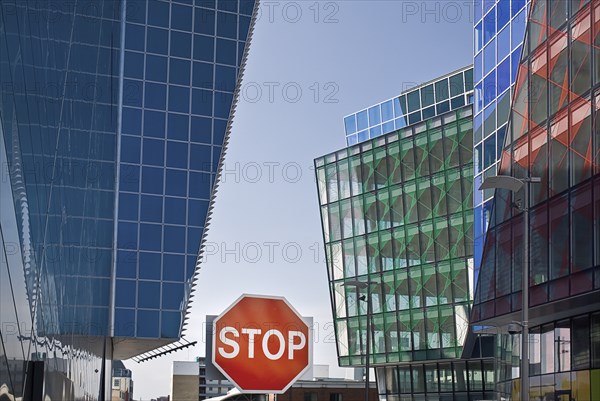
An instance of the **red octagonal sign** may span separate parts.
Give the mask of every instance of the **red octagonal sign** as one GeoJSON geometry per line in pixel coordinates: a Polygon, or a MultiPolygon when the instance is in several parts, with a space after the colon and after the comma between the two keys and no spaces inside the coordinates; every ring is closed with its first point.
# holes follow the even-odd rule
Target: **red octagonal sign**
{"type": "Polygon", "coordinates": [[[243,295],[218,317],[214,321],[215,334],[213,336],[213,364],[242,392],[284,393],[310,366],[312,341],[310,328],[294,308],[282,297],[243,295]]]}

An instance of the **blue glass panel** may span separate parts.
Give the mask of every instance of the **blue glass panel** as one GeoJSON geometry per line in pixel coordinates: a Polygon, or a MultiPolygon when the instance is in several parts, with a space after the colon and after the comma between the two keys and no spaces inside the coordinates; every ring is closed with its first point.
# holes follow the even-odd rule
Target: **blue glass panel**
{"type": "Polygon", "coordinates": [[[184,85],[189,85],[190,81],[191,64],[189,60],[183,60],[171,58],[170,60],[169,77],[169,83],[184,85]]]}
{"type": "Polygon", "coordinates": [[[245,41],[247,38],[249,30],[250,24],[251,19],[249,17],[239,16],[239,21],[238,40],[240,40],[245,41]]]}
{"type": "Polygon", "coordinates": [[[491,72],[484,80],[484,107],[485,107],[496,98],[496,85],[495,72],[491,72]]]}
{"type": "Polygon", "coordinates": [[[483,51],[484,55],[483,62],[484,60],[484,77],[491,71],[493,70],[496,64],[496,54],[495,39],[490,41],[483,51]]]}
{"type": "Polygon", "coordinates": [[[162,311],[161,314],[161,329],[160,334],[161,338],[166,338],[179,339],[180,335],[179,329],[181,325],[181,312],[174,312],[162,311]]]}
{"type": "Polygon", "coordinates": [[[140,280],[138,283],[138,308],[145,308],[158,309],[160,305],[160,292],[161,290],[159,282],[144,281],[140,280]]]}
{"type": "Polygon", "coordinates": [[[357,120],[357,127],[359,131],[361,131],[369,127],[368,119],[368,115],[366,110],[364,110],[356,114],[357,120]]]}
{"type": "Polygon", "coordinates": [[[499,94],[503,92],[510,87],[511,82],[510,81],[511,76],[510,67],[510,58],[508,58],[499,65],[497,70],[498,90],[499,94]]]}
{"type": "Polygon", "coordinates": [[[145,100],[144,104],[146,108],[150,108],[155,109],[164,110],[166,106],[166,93],[167,89],[166,85],[157,83],[147,82],[145,85],[145,92],[144,94],[145,100]]]}
{"type": "Polygon", "coordinates": [[[158,338],[159,332],[159,311],[138,310],[137,312],[136,329],[137,327],[136,333],[137,337],[146,338],[158,338]]]}
{"type": "Polygon", "coordinates": [[[511,80],[512,82],[516,82],[516,78],[520,61],[521,46],[520,48],[520,46],[516,49],[515,49],[511,55],[511,71],[512,71],[511,75],[511,80]]]}
{"type": "MultiPolygon", "coordinates": [[[[133,80],[129,79],[125,79],[123,83],[123,105],[127,106],[142,107],[142,81],[133,80]]],[[[73,103],[73,107],[79,104],[84,105],[83,103],[73,103]]],[[[89,121],[91,119],[91,115],[88,119],[86,116],[86,121],[89,121]]],[[[77,113],[78,116],[82,114],[77,113]]]]}
{"type": "Polygon", "coordinates": [[[483,22],[483,33],[484,45],[488,43],[496,34],[496,16],[494,10],[485,16],[483,22]]]}
{"type": "Polygon", "coordinates": [[[148,52],[166,55],[168,52],[169,38],[168,34],[168,30],[157,28],[148,27],[147,38],[147,50],[148,52]]]}
{"type": "Polygon", "coordinates": [[[235,41],[217,38],[217,45],[216,60],[218,63],[236,66],[237,47],[235,41]]]}
{"type": "Polygon", "coordinates": [[[484,154],[484,169],[485,169],[492,165],[496,160],[496,138],[494,133],[484,140],[483,150],[484,154]]]}
{"type": "Polygon", "coordinates": [[[456,109],[465,105],[464,97],[465,96],[461,95],[451,99],[451,108],[452,110],[456,109]]]}
{"type": "Polygon", "coordinates": [[[512,16],[515,16],[525,5],[525,0],[511,0],[512,4],[512,16]]]}
{"type": "Polygon", "coordinates": [[[387,122],[382,125],[382,129],[384,134],[391,132],[395,130],[394,122],[393,120],[387,122]]]}
{"type": "Polygon", "coordinates": [[[192,144],[190,151],[190,169],[198,171],[210,171],[211,150],[211,146],[196,144],[192,144]]]}
{"type": "Polygon", "coordinates": [[[144,54],[135,52],[125,51],[124,70],[124,76],[130,78],[143,79],[144,67],[144,54]]]}
{"type": "Polygon", "coordinates": [[[156,81],[161,82],[165,82],[167,78],[167,58],[159,56],[147,54],[146,59],[146,80],[156,81]]]}
{"type": "Polygon", "coordinates": [[[140,176],[140,166],[132,165],[121,163],[120,168],[120,174],[119,183],[121,191],[129,191],[136,192],[139,190],[140,176]]]}
{"type": "Polygon", "coordinates": [[[228,118],[230,112],[233,99],[233,95],[229,93],[221,92],[214,92],[214,116],[222,118],[228,118]]]}
{"type": "Polygon", "coordinates": [[[516,46],[519,46],[523,42],[525,33],[526,25],[526,16],[525,11],[521,11],[515,18],[511,23],[512,35],[512,46],[513,50],[516,46]]]}
{"type": "Polygon", "coordinates": [[[193,89],[192,94],[192,113],[197,115],[210,116],[212,115],[213,93],[212,91],[199,89],[193,89]]]}
{"type": "Polygon", "coordinates": [[[358,142],[362,142],[369,139],[369,131],[367,130],[365,130],[358,133],[358,142]]]}
{"type": "Polygon", "coordinates": [[[136,252],[132,251],[127,251],[119,250],[117,253],[117,257],[116,276],[120,278],[136,278],[137,272],[137,256],[136,252]]]}
{"type": "Polygon", "coordinates": [[[183,198],[165,197],[165,223],[178,224],[186,224],[186,200],[183,198]]]}
{"type": "Polygon", "coordinates": [[[441,114],[450,111],[450,105],[449,101],[445,101],[441,103],[440,103],[436,106],[437,112],[437,114],[441,114]]]}
{"type": "Polygon", "coordinates": [[[347,134],[351,134],[356,132],[356,123],[355,114],[344,118],[345,129],[345,133],[347,134]]]}
{"type": "Polygon", "coordinates": [[[136,295],[136,280],[116,280],[115,303],[117,307],[135,307],[136,295]]]}
{"type": "Polygon", "coordinates": [[[236,0],[219,0],[218,3],[218,9],[220,10],[232,12],[237,12],[237,5],[238,1],[236,0]]]}
{"type": "Polygon", "coordinates": [[[510,1],[504,1],[500,0],[498,3],[496,12],[497,12],[497,23],[498,29],[500,29],[506,25],[509,21],[511,17],[510,8],[510,1]]]}
{"type": "Polygon", "coordinates": [[[205,221],[208,210],[209,204],[207,201],[193,200],[188,200],[188,219],[187,224],[195,226],[203,226],[205,221]]]}
{"type": "Polygon", "coordinates": [[[474,35],[474,47],[475,53],[479,52],[482,49],[483,45],[483,24],[484,23],[480,22],[475,26],[474,35]]]}
{"type": "Polygon", "coordinates": [[[193,277],[196,270],[196,266],[197,258],[196,256],[187,256],[186,259],[186,265],[187,263],[186,270],[186,280],[188,280],[192,278],[193,277]]]}
{"type": "Polygon", "coordinates": [[[143,144],[143,164],[147,165],[162,166],[164,165],[164,140],[150,139],[144,139],[143,144]]]}
{"type": "Polygon", "coordinates": [[[162,222],[162,197],[149,195],[141,195],[141,208],[140,215],[141,221],[150,222],[162,222]]]}
{"type": "MultiPolygon", "coordinates": [[[[142,24],[146,24],[146,7],[144,3],[138,2],[132,2],[127,4],[126,11],[126,22],[133,22],[142,24]]],[[[83,19],[79,19],[87,22],[89,22],[83,19]]]]}
{"type": "Polygon", "coordinates": [[[194,62],[192,83],[194,87],[213,89],[213,63],[194,62]]]}
{"type": "Polygon", "coordinates": [[[185,227],[165,225],[164,228],[164,252],[185,253],[185,227]]]}
{"type": "Polygon", "coordinates": [[[187,172],[179,170],[167,169],[166,174],[166,194],[176,196],[186,196],[187,192],[187,172]]]}
{"type": "Polygon", "coordinates": [[[496,133],[497,139],[497,151],[496,160],[500,160],[500,159],[504,145],[505,136],[506,132],[506,124],[498,129],[496,133]]]}
{"type": "Polygon", "coordinates": [[[144,51],[145,46],[145,27],[140,25],[130,24],[126,24],[125,45],[125,49],[133,50],[144,51]]]}
{"type": "MultiPolygon", "coordinates": [[[[409,122],[409,124],[413,124],[418,122],[421,121],[421,113],[422,112],[418,111],[414,113],[413,113],[408,116],[409,122]]],[[[438,106],[438,110],[439,108],[441,106],[438,106]]],[[[447,103],[449,102],[444,102],[447,103]]]]}
{"type": "Polygon", "coordinates": [[[192,57],[191,56],[191,48],[192,35],[187,33],[171,31],[170,46],[170,54],[173,56],[188,58],[192,57]]]}
{"type": "Polygon", "coordinates": [[[202,8],[195,8],[194,27],[194,32],[204,34],[211,35],[215,35],[215,12],[216,11],[202,8]]]}
{"type": "Polygon", "coordinates": [[[170,139],[174,139],[188,141],[189,123],[189,116],[187,115],[169,113],[168,118],[168,122],[167,137],[170,139]]]}
{"type": "Polygon", "coordinates": [[[193,45],[194,49],[193,56],[194,60],[207,61],[213,62],[214,57],[214,45],[215,41],[214,37],[212,37],[201,35],[194,35],[194,41],[193,45]]]}
{"type": "Polygon", "coordinates": [[[192,31],[192,7],[176,4],[172,4],[171,13],[171,28],[180,30],[185,31],[192,31]]]}
{"type": "Polygon", "coordinates": [[[123,107],[122,112],[122,133],[126,134],[135,135],[141,135],[141,119],[142,113],[140,109],[123,107]]]}
{"type": "Polygon", "coordinates": [[[398,129],[405,127],[407,125],[406,120],[404,117],[399,118],[395,119],[395,128],[398,129]]]}
{"type": "Polygon", "coordinates": [[[169,102],[168,100],[169,111],[172,111],[184,113],[189,113],[189,106],[190,88],[184,87],[169,85],[169,96],[168,94],[169,102]]]}
{"type": "Polygon", "coordinates": [[[140,138],[123,135],[121,138],[121,161],[125,162],[136,163],[140,163],[140,138]]]}
{"type": "Polygon", "coordinates": [[[201,239],[202,233],[202,228],[197,228],[191,227],[187,229],[188,235],[187,241],[188,243],[187,248],[187,252],[191,254],[198,254],[199,247],[201,239]]]}
{"type": "MultiPolygon", "coordinates": [[[[212,121],[210,118],[198,117],[193,116],[192,121],[190,134],[190,138],[191,142],[211,144],[212,128],[212,121]]],[[[224,135],[224,129],[223,132],[224,135]]]]}
{"type": "Polygon", "coordinates": [[[497,53],[498,55],[497,60],[500,61],[504,59],[510,52],[511,45],[510,36],[510,29],[511,28],[507,27],[501,31],[498,35],[497,40],[497,53]]]}
{"type": "Polygon", "coordinates": [[[169,22],[169,17],[170,9],[169,4],[161,1],[155,0],[149,0],[148,5],[148,24],[168,28],[169,22]]]}
{"type": "Polygon", "coordinates": [[[146,193],[161,194],[163,193],[163,168],[147,167],[143,166],[142,169],[142,192],[146,193]]]}
{"type": "Polygon", "coordinates": [[[165,113],[156,111],[146,110],[144,112],[144,131],[143,136],[149,136],[154,137],[163,138],[165,133],[165,113]]]}
{"type": "Polygon", "coordinates": [[[215,68],[215,88],[216,90],[232,92],[234,91],[236,82],[236,69],[232,67],[229,67],[217,65],[215,68]]]}
{"type": "MultiPolygon", "coordinates": [[[[140,223],[140,249],[145,250],[160,252],[161,250],[161,239],[162,235],[161,230],[161,225],[157,224],[140,223]]],[[[142,255],[140,252],[140,266],[142,262],[142,255]]]]}
{"type": "Polygon", "coordinates": [[[237,39],[237,15],[228,13],[218,12],[217,15],[217,36],[224,37],[233,39],[237,39]]]}
{"type": "Polygon", "coordinates": [[[483,12],[484,16],[490,9],[492,9],[496,1],[497,0],[483,0],[483,12]]]}
{"type": "Polygon", "coordinates": [[[483,108],[483,95],[482,90],[483,82],[481,82],[476,85],[474,90],[475,100],[475,109],[478,110],[482,110],[483,108]]]}
{"type": "Polygon", "coordinates": [[[379,125],[369,129],[369,137],[372,138],[379,136],[382,134],[381,125],[379,125]]]}
{"type": "Polygon", "coordinates": [[[177,142],[168,141],[167,148],[167,167],[188,168],[188,147],[187,143],[177,142]]]}
{"type": "Polygon", "coordinates": [[[124,249],[136,249],[137,243],[137,223],[119,222],[118,225],[118,235],[117,233],[118,242],[117,247],[124,249]]]}
{"type": "Polygon", "coordinates": [[[117,308],[115,312],[115,323],[114,332],[116,337],[135,337],[135,309],[125,309],[117,308]]]}
{"type": "Polygon", "coordinates": [[[203,199],[209,199],[210,193],[212,187],[209,173],[195,172],[190,172],[189,177],[189,196],[194,198],[203,199]]]}
{"type": "Polygon", "coordinates": [[[138,221],[138,201],[139,199],[137,194],[119,193],[119,219],[138,221]]]}
{"type": "Polygon", "coordinates": [[[183,281],[185,274],[185,258],[183,255],[167,254],[163,254],[163,280],[170,281],[183,281]]]}
{"type": "Polygon", "coordinates": [[[416,90],[412,92],[411,92],[406,95],[408,104],[408,112],[411,113],[421,108],[419,92],[420,91],[416,90]]]}
{"type": "Polygon", "coordinates": [[[381,122],[381,118],[379,105],[376,106],[370,107],[368,111],[369,117],[369,125],[371,126],[382,123],[381,122]]]}
{"type": "Polygon", "coordinates": [[[226,132],[227,120],[225,119],[214,119],[213,128],[213,142],[216,144],[223,144],[225,133],[226,132]]]}
{"type": "Polygon", "coordinates": [[[482,73],[483,67],[483,52],[480,52],[475,56],[474,61],[474,83],[479,83],[483,77],[482,73]]]}
{"type": "MultiPolygon", "coordinates": [[[[483,158],[482,149],[482,145],[481,143],[475,147],[474,158],[474,174],[478,174],[483,171],[483,158]]],[[[481,192],[479,191],[474,191],[477,192],[481,192]]]]}
{"type": "Polygon", "coordinates": [[[177,283],[164,283],[163,286],[162,309],[179,310],[183,306],[182,302],[184,294],[184,289],[183,284],[177,283]]]}
{"type": "Polygon", "coordinates": [[[394,101],[390,100],[389,101],[382,103],[381,106],[382,121],[386,121],[390,120],[394,118],[393,107],[393,102],[394,101]]]}
{"type": "Polygon", "coordinates": [[[428,119],[435,116],[435,107],[433,106],[427,108],[422,110],[422,116],[424,120],[428,119]]]}
{"type": "Polygon", "coordinates": [[[481,0],[474,0],[474,19],[475,21],[479,21],[482,18],[483,14],[482,10],[483,6],[483,1],[481,0]]]}

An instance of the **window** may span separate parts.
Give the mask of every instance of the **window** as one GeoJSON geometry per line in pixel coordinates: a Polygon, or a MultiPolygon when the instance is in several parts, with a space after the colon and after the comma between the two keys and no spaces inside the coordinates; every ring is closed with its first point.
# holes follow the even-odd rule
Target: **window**
{"type": "Polygon", "coordinates": [[[340,393],[330,393],[330,401],[342,401],[342,394],[340,393]]]}
{"type": "Polygon", "coordinates": [[[317,393],[315,392],[305,392],[304,395],[304,401],[318,401],[317,393]]]}

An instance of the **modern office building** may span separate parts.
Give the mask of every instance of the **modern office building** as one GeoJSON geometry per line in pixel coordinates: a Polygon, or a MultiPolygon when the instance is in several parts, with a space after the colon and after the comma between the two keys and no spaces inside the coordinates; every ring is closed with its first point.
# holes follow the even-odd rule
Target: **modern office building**
{"type": "Polygon", "coordinates": [[[244,65],[256,9],[254,0],[148,1],[126,0],[30,2],[6,0],[0,8],[0,153],[2,166],[0,284],[1,309],[0,388],[9,398],[62,399],[105,399],[110,391],[110,360],[130,358],[181,339],[198,269],[198,256],[208,220],[244,65]]]}
{"type": "Polygon", "coordinates": [[[492,359],[460,360],[466,345],[477,355],[483,355],[480,342],[466,344],[473,293],[473,216],[472,207],[473,175],[473,118],[471,104],[456,109],[316,159],[315,164],[339,360],[340,366],[364,366],[366,362],[367,323],[370,318],[370,362],[376,371],[380,399],[424,400],[428,399],[455,400],[494,399],[494,365],[492,359]],[[371,283],[371,297],[366,289],[358,289],[350,284],[356,280],[371,283]],[[370,301],[373,310],[368,314],[370,301]]]}
{"type": "Polygon", "coordinates": [[[498,1],[474,0],[473,4],[474,10],[474,74],[474,169],[475,174],[474,207],[475,220],[474,233],[474,255],[475,277],[477,277],[481,260],[484,239],[492,204],[493,190],[478,191],[483,178],[496,175],[499,161],[503,146],[517,72],[523,43],[530,0],[502,0],[498,1]]]}
{"type": "Polygon", "coordinates": [[[344,120],[346,142],[348,146],[368,140],[394,131],[441,114],[460,108],[467,104],[473,104],[473,67],[469,66],[404,91],[397,97],[377,104],[346,116],[344,120]]]}
{"type": "Polygon", "coordinates": [[[489,326],[488,330],[498,334],[497,353],[499,392],[503,400],[520,400],[522,374],[529,374],[529,399],[576,400],[600,400],[600,173],[598,157],[599,153],[600,24],[600,1],[560,1],[532,0],[524,46],[518,65],[513,99],[497,174],[519,178],[537,177],[542,182],[530,184],[529,204],[524,204],[523,189],[514,195],[506,190],[495,190],[484,244],[480,274],[474,301],[472,320],[476,326],[489,326]],[[507,333],[507,324],[522,321],[523,288],[529,293],[529,372],[520,372],[521,336],[507,333]],[[528,282],[524,283],[522,277],[524,263],[523,240],[525,234],[529,237],[528,282]],[[524,222],[523,207],[529,208],[529,220],[524,222]]]}

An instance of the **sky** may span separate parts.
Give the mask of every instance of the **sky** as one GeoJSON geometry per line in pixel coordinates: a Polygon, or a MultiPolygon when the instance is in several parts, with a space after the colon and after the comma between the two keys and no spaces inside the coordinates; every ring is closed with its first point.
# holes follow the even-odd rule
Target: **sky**
{"type": "Polygon", "coordinates": [[[315,158],[345,147],[343,117],[354,112],[397,95],[404,90],[472,63],[472,0],[413,1],[406,0],[284,1],[265,1],[261,3],[224,165],[225,170],[216,198],[216,204],[208,232],[207,251],[200,273],[185,336],[188,341],[199,341],[197,346],[139,364],[130,360],[124,363],[133,373],[135,400],[146,400],[170,393],[172,361],[192,360],[205,354],[204,325],[206,315],[218,315],[243,293],[284,296],[302,315],[314,317],[314,364],[329,364],[331,376],[344,376],[344,372],[337,364],[322,234],[313,165],[315,158]]]}

